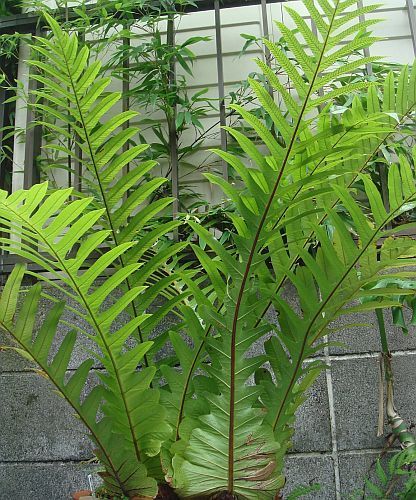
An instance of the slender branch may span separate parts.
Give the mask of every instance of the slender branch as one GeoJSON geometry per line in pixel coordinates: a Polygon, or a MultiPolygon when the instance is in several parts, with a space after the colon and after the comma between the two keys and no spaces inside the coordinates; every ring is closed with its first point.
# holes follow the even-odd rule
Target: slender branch
{"type": "Polygon", "coordinates": [[[376,310],[377,319],[382,347],[382,351],[380,363],[383,363],[386,388],[386,413],[389,425],[391,426],[393,434],[398,440],[402,448],[405,449],[416,446],[416,440],[397,411],[394,401],[394,375],[391,361],[392,359],[388,344],[388,339],[382,310],[376,310]]]}

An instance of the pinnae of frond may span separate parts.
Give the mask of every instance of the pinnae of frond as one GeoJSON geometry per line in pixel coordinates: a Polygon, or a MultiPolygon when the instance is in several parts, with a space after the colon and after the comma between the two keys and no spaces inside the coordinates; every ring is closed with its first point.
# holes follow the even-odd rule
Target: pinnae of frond
{"type": "Polygon", "coordinates": [[[321,65],[329,39],[330,33],[336,17],[340,0],[336,0],[329,26],[313,76],[311,80],[298,117],[283,161],[277,179],[270,195],[257,229],[250,251],[245,268],[241,284],[239,288],[233,319],[231,337],[231,355],[230,366],[231,376],[230,380],[229,433],[228,458],[228,490],[231,494],[234,489],[234,437],[235,427],[234,423],[235,417],[234,413],[235,399],[235,379],[236,357],[236,339],[239,314],[245,289],[249,276],[252,262],[257,249],[258,242],[276,193],[291,155],[298,133],[305,112],[310,98],[312,94],[315,82],[319,75],[321,65]]]}

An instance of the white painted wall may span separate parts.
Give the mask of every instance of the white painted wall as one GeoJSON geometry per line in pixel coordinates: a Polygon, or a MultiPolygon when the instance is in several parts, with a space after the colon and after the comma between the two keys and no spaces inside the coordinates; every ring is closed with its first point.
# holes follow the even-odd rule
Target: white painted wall
{"type": "MultiPolygon", "coordinates": [[[[240,86],[241,80],[245,79],[250,72],[256,69],[254,58],[263,56],[262,52],[255,48],[242,57],[238,56],[244,42],[239,33],[248,33],[262,37],[262,19],[260,6],[243,7],[221,10],[223,57],[226,93],[240,86]]],[[[194,45],[193,49],[198,57],[193,69],[194,74],[193,78],[188,77],[190,94],[207,87],[211,97],[218,98],[214,11],[194,12],[183,17],[177,27],[177,41],[184,40],[193,34],[197,34],[211,37],[211,41],[194,45]]],[[[412,63],[415,56],[406,6],[406,0],[380,0],[384,4],[376,13],[368,15],[369,18],[382,18],[382,22],[374,28],[375,35],[385,39],[378,42],[370,49],[371,55],[383,55],[386,62],[412,63]]],[[[267,6],[270,32],[272,38],[279,38],[278,30],[272,20],[277,19],[291,27],[291,21],[282,4],[273,3],[267,6]]],[[[200,173],[185,176],[187,181],[191,180],[197,190],[214,202],[218,199],[217,194],[205,182],[200,173]]],[[[15,155],[15,186],[19,186],[18,171],[22,165],[24,144],[16,144],[15,155]]],[[[206,129],[218,121],[218,114],[214,110],[202,121],[206,129]]],[[[215,128],[215,135],[205,142],[207,147],[219,146],[219,129],[215,128]]],[[[301,1],[291,1],[290,6],[297,9],[307,18],[305,9],[301,1]]],[[[19,75],[26,84],[27,69],[22,59],[19,70],[19,75]]],[[[197,153],[191,160],[196,164],[207,159],[207,153],[197,153]]],[[[206,170],[219,168],[213,156],[209,156],[206,170]]],[[[19,107],[16,119],[21,124],[25,119],[25,108],[19,107]]],[[[183,140],[192,142],[195,133],[191,132],[183,140]]],[[[364,5],[377,3],[369,0],[363,0],[364,5]]],[[[50,6],[54,6],[54,0],[44,1],[50,6]]],[[[182,176],[187,173],[185,169],[181,169],[182,176]]],[[[120,82],[115,82],[113,86],[116,89],[120,82]]],[[[182,69],[178,68],[179,75],[182,69]]]]}

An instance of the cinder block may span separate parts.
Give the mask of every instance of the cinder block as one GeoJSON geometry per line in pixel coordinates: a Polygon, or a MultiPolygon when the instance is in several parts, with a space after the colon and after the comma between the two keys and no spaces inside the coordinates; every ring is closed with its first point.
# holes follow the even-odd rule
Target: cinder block
{"type": "Polygon", "coordinates": [[[32,463],[10,464],[0,464],[0,500],[69,500],[71,497],[71,493],[84,489],[89,489],[88,475],[94,468],[81,463],[57,463],[50,463],[40,464],[32,463]]]}
{"type": "MultiPolygon", "coordinates": [[[[380,337],[378,331],[376,316],[374,312],[369,312],[353,315],[345,315],[335,321],[330,327],[340,327],[341,330],[331,335],[329,340],[343,343],[345,347],[330,347],[330,354],[360,353],[379,352],[381,349],[380,337]],[[355,326],[351,328],[346,328],[346,324],[356,323],[363,326],[355,326]]],[[[416,326],[409,326],[409,334],[405,335],[399,327],[393,325],[392,315],[390,310],[385,310],[384,313],[385,322],[391,351],[416,349],[416,326]]],[[[409,321],[411,316],[410,312],[406,310],[405,316],[409,321]]]]}
{"type": "MultiPolygon", "coordinates": [[[[372,453],[361,453],[359,454],[340,454],[339,459],[340,478],[342,498],[373,498],[371,492],[365,484],[367,478],[379,487],[382,484],[377,480],[377,476],[375,472],[375,467],[377,459],[379,455],[372,453]]],[[[392,488],[388,498],[398,498],[397,494],[401,491],[405,481],[404,477],[395,476],[394,482],[389,481],[387,489],[390,485],[392,488]]],[[[386,472],[388,469],[388,462],[393,456],[395,452],[390,452],[381,459],[381,464],[386,472]]]]}
{"type": "Polygon", "coordinates": [[[416,353],[397,356],[393,357],[392,364],[394,372],[395,382],[395,405],[399,413],[408,424],[416,424],[416,353]]]}
{"type": "MultiPolygon", "coordinates": [[[[384,437],[377,438],[378,401],[379,367],[377,359],[373,358],[363,358],[365,359],[333,360],[332,365],[333,384],[338,446],[340,450],[348,450],[372,448],[382,448],[384,444],[384,437]]],[[[416,355],[402,355],[394,358],[393,365],[395,373],[396,405],[403,418],[410,422],[416,420],[416,395],[414,389],[416,385],[416,355]]],[[[389,428],[385,424],[385,434],[389,434],[389,428]]]]}
{"type": "Polygon", "coordinates": [[[283,493],[285,499],[291,491],[300,486],[309,486],[315,484],[320,484],[320,490],[309,493],[301,498],[305,500],[334,500],[336,497],[336,491],[334,479],[334,467],[332,457],[328,456],[310,455],[305,456],[299,455],[292,455],[286,458],[285,472],[287,481],[283,493]]]}
{"type": "Polygon", "coordinates": [[[298,452],[331,451],[331,430],[330,426],[328,397],[325,374],[323,372],[309,391],[307,400],[299,409],[296,416],[295,431],[293,438],[293,451],[298,452]]]}
{"type": "MultiPolygon", "coordinates": [[[[57,334],[52,345],[51,352],[51,358],[57,351],[62,341],[67,333],[72,329],[70,324],[80,328],[87,334],[94,334],[93,330],[89,324],[81,319],[76,313],[66,308],[62,316],[62,320],[58,327],[57,334]]],[[[86,349],[98,352],[96,345],[85,336],[79,333],[77,342],[74,348],[72,357],[69,364],[69,369],[75,369],[90,356],[86,349]]],[[[29,369],[34,366],[12,351],[8,350],[0,354],[0,372],[15,371],[21,371],[29,369]]],[[[42,299],[39,304],[38,312],[34,330],[35,336],[48,314],[53,304],[52,300],[42,299]]],[[[52,287],[45,287],[45,292],[52,296],[56,299],[65,301],[72,308],[79,309],[79,305],[74,301],[70,300],[64,293],[52,287]]],[[[7,345],[13,345],[13,341],[5,335],[0,338],[1,343],[7,345]]],[[[95,367],[99,367],[98,362],[95,367]]]]}
{"type": "MultiPolygon", "coordinates": [[[[150,335],[150,339],[154,339],[160,335],[164,333],[173,327],[177,324],[179,319],[172,311],[165,316],[162,319],[156,326],[150,335]]],[[[155,359],[156,361],[160,361],[165,358],[170,357],[175,355],[173,347],[170,341],[168,339],[167,341],[157,353],[156,352],[155,359]]],[[[154,302],[148,309],[148,312],[151,313],[157,311],[158,307],[162,306],[165,301],[164,297],[158,297],[154,302]]],[[[191,345],[190,337],[184,336],[185,341],[190,345],[191,345]]]]}
{"type": "MultiPolygon", "coordinates": [[[[12,350],[6,349],[3,351],[0,350],[0,374],[5,372],[18,371],[24,371],[29,369],[34,366],[21,356],[12,350]]],[[[0,346],[6,346],[8,347],[14,345],[11,339],[7,335],[0,331],[0,346]]]]}
{"type": "MultiPolygon", "coordinates": [[[[62,316],[62,320],[58,328],[57,334],[53,343],[51,351],[52,355],[56,353],[65,335],[72,329],[70,325],[74,325],[82,330],[85,334],[94,335],[94,330],[87,322],[82,320],[73,310],[66,308],[62,316]]],[[[91,356],[87,350],[99,353],[98,349],[94,342],[85,335],[78,333],[78,339],[74,348],[72,357],[69,364],[69,369],[75,369],[84,361],[91,356]]],[[[0,372],[17,371],[23,371],[33,367],[29,362],[12,351],[7,350],[0,355],[0,372]]],[[[38,330],[45,319],[53,304],[52,302],[45,299],[40,301],[35,330],[35,335],[38,330]]],[[[52,287],[46,287],[45,289],[48,294],[59,300],[64,300],[68,306],[76,310],[80,307],[76,302],[71,300],[62,292],[52,287]]],[[[178,320],[172,312],[165,317],[155,329],[151,336],[154,337],[168,329],[178,320]]],[[[122,313],[112,325],[112,329],[116,330],[122,327],[128,319],[128,315],[122,313]]],[[[158,355],[158,359],[174,353],[169,343],[161,351],[158,355]]],[[[120,295],[120,291],[116,290],[104,304],[104,307],[111,305],[112,301],[117,299],[120,295]]],[[[0,345],[13,345],[13,341],[6,336],[0,336],[0,345]]],[[[154,305],[150,308],[150,312],[163,303],[163,299],[156,301],[154,305]]],[[[97,368],[101,366],[97,361],[94,366],[97,368]]]]}
{"type": "Polygon", "coordinates": [[[74,411],[64,400],[52,392],[53,387],[50,383],[38,375],[30,373],[0,375],[0,419],[2,431],[0,442],[0,461],[34,461],[75,460],[91,458],[92,454],[91,444],[86,434],[86,430],[74,416],[74,411]]]}

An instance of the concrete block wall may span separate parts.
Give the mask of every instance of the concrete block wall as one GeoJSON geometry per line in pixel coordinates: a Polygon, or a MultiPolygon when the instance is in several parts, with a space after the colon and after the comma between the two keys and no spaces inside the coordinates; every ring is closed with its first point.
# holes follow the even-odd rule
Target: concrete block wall
{"type": "MultiPolygon", "coordinates": [[[[378,369],[377,352],[380,348],[377,333],[374,327],[375,320],[371,313],[355,318],[357,323],[366,323],[370,326],[341,331],[332,338],[345,343],[345,348],[332,348],[321,354],[330,367],[310,390],[309,397],[298,413],[292,449],[286,464],[287,481],[286,494],[296,486],[318,483],[322,486],[320,491],[310,493],[305,499],[339,500],[349,498],[350,494],[363,486],[365,476],[384,445],[384,439],[376,437],[378,402],[378,369]]],[[[99,484],[94,467],[88,463],[92,456],[91,446],[80,423],[72,415],[72,411],[63,400],[53,393],[48,382],[32,372],[26,362],[11,351],[0,352],[0,500],[68,500],[72,491],[88,487],[88,474],[92,473],[94,482],[99,484]]],[[[408,423],[416,423],[416,331],[411,331],[407,337],[392,325],[388,314],[386,314],[393,352],[396,381],[396,402],[399,411],[408,423]]],[[[73,361],[72,370],[80,363],[85,355],[80,344],[73,361]]],[[[168,328],[171,320],[166,320],[162,328],[168,328]]],[[[0,340],[0,345],[8,342],[3,336],[0,340]]]]}

